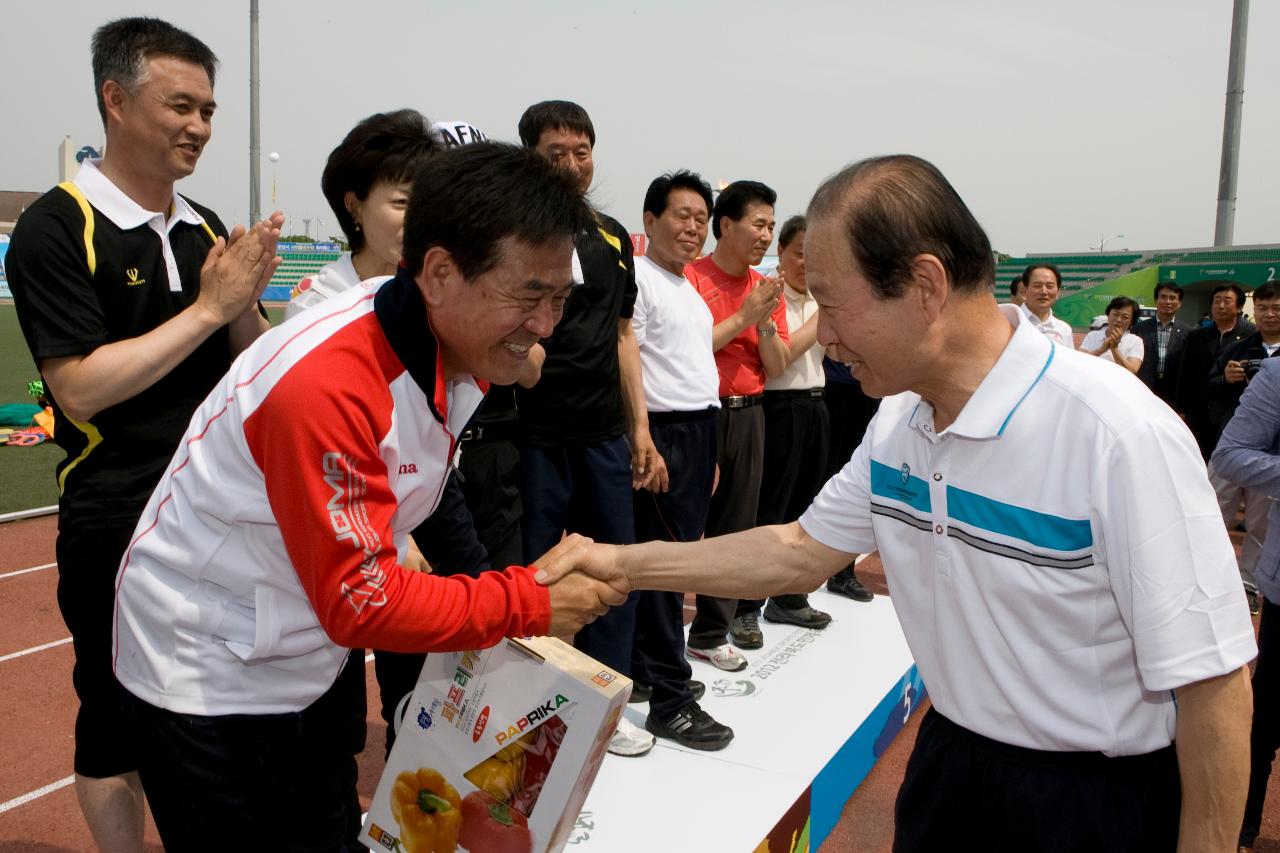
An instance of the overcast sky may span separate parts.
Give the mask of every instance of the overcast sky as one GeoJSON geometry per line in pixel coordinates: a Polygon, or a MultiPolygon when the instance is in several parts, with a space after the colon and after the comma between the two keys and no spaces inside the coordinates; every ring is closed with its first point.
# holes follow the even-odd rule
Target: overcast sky
{"type": "MultiPolygon", "coordinates": [[[[273,177],[289,230],[330,236],[338,229],[318,187],[325,157],[356,121],[374,112],[413,106],[433,119],[468,120],[495,139],[515,140],[518,116],[532,102],[552,98],[575,100],[588,109],[597,130],[595,202],[634,231],[640,230],[643,192],[654,175],[676,168],[693,168],[710,180],[761,179],[779,191],[778,219],[802,210],[821,179],[848,162],[879,153],[910,152],[932,160],[943,170],[989,232],[995,248],[1011,253],[1088,251],[1107,237],[1107,250],[1210,245],[1213,237],[1232,7],[1230,0],[970,0],[863,0],[775,3],[745,2],[435,2],[388,0],[261,0],[263,208],[270,208],[273,177]]],[[[91,79],[88,44],[93,29],[110,18],[139,14],[159,15],[203,38],[221,58],[213,139],[181,192],[214,208],[229,225],[248,214],[248,1],[204,3],[47,1],[6,5],[0,62],[5,127],[0,190],[45,190],[57,181],[56,148],[66,134],[78,145],[103,142],[91,79]]],[[[1235,243],[1280,242],[1280,2],[1254,0],[1250,18],[1235,243]]]]}

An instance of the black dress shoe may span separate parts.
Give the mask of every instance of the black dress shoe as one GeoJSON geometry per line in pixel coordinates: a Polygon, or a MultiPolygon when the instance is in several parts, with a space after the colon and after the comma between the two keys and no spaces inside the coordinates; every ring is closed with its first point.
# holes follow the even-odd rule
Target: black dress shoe
{"type": "Polygon", "coordinates": [[[770,599],[765,606],[763,612],[763,618],[767,621],[775,623],[789,624],[815,630],[820,630],[828,626],[832,620],[830,615],[806,605],[796,608],[788,608],[778,605],[774,600],[770,599]]]}
{"type": "MultiPolygon", "coordinates": [[[[632,704],[639,704],[648,702],[652,699],[653,690],[651,686],[635,682],[633,686],[633,690],[628,702],[632,704]]],[[[691,679],[686,682],[694,701],[700,700],[705,695],[705,683],[691,679]]]]}
{"type": "Polygon", "coordinates": [[[861,602],[871,602],[875,596],[858,581],[852,569],[847,567],[829,579],[825,587],[831,592],[861,602]]]}

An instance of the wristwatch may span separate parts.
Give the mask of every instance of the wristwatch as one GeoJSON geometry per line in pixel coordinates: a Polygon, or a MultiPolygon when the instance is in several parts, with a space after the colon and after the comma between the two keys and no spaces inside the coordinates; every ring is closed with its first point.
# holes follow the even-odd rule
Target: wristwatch
{"type": "Polygon", "coordinates": [[[772,336],[777,333],[777,324],[771,323],[768,327],[764,328],[757,327],[758,336],[763,338],[772,336]]]}

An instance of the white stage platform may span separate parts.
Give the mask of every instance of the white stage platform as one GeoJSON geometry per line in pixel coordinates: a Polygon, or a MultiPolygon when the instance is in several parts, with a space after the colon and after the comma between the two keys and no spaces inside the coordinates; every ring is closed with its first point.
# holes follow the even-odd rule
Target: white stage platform
{"type": "MultiPolygon", "coordinates": [[[[746,653],[750,665],[739,673],[726,673],[702,662],[693,662],[693,677],[706,683],[708,690],[701,704],[715,719],[734,728],[736,739],[723,751],[710,753],[687,750],[661,738],[651,754],[636,759],[608,755],[566,849],[577,851],[715,851],[751,853],[768,837],[768,853],[816,850],[836,822],[846,800],[917,705],[923,690],[889,599],[880,595],[871,603],[857,603],[821,590],[811,595],[812,605],[833,615],[831,626],[820,632],[763,622],[765,648],[746,653]]],[[[629,705],[627,716],[642,727],[648,705],[629,705]]]]}

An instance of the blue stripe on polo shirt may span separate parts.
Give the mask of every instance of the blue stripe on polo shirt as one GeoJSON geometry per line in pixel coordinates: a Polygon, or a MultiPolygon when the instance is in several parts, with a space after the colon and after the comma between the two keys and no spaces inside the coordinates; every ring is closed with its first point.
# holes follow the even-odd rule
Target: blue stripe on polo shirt
{"type": "Polygon", "coordinates": [[[1036,547],[1062,552],[1074,552],[1092,548],[1092,531],[1088,520],[1070,519],[1043,513],[994,500],[956,487],[947,486],[948,515],[953,519],[979,529],[1024,541],[1036,547]]]}
{"type": "Polygon", "coordinates": [[[1013,408],[1008,414],[996,434],[1002,436],[1005,429],[1011,419],[1023,402],[1044,376],[1053,360],[1057,345],[1050,342],[1049,353],[1047,358],[1036,378],[1021,396],[1013,408]]]}
{"type": "Polygon", "coordinates": [[[905,463],[899,468],[893,468],[873,459],[870,464],[871,486],[872,495],[888,498],[902,502],[921,512],[927,513],[931,512],[931,503],[928,486],[925,480],[910,474],[910,467],[905,463]]]}

